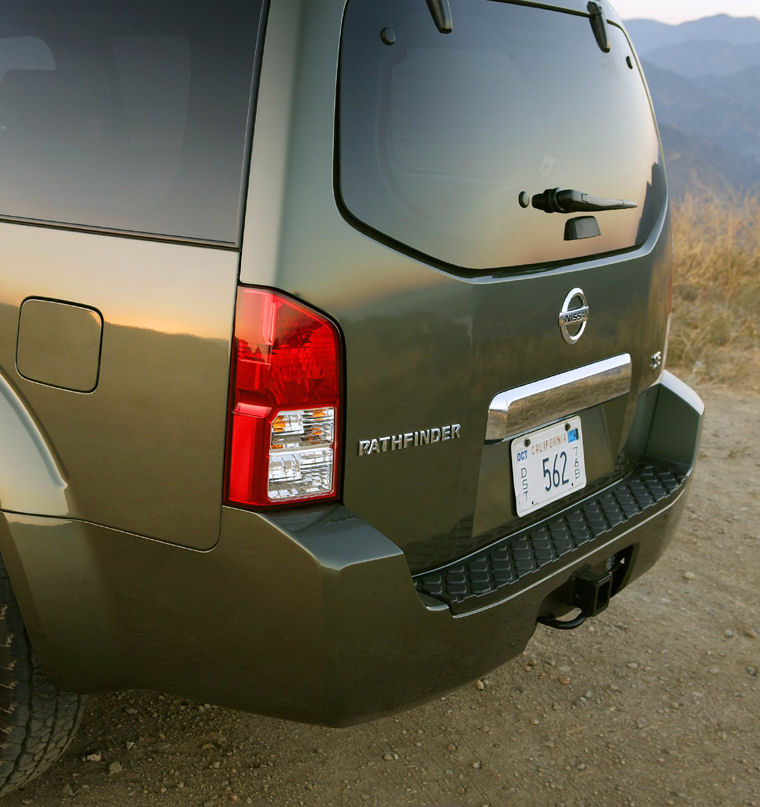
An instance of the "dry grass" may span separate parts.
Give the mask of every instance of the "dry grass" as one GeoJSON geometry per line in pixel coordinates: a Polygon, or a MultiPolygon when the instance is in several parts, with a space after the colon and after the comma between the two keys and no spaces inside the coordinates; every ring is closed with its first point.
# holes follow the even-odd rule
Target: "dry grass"
{"type": "Polygon", "coordinates": [[[673,317],[668,357],[668,364],[694,381],[706,380],[760,388],[760,201],[756,198],[727,198],[708,193],[688,196],[673,206],[674,237],[673,317]]]}

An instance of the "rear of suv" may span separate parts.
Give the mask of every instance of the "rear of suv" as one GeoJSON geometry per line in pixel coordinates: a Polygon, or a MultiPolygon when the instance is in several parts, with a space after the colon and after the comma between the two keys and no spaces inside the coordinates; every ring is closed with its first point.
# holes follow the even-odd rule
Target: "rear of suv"
{"type": "Polygon", "coordinates": [[[703,405],[691,390],[663,369],[670,309],[671,244],[664,165],[649,96],[634,52],[615,11],[606,1],[406,0],[249,0],[224,4],[144,0],[121,7],[42,0],[7,0],[0,26],[0,579],[1,729],[0,795],[19,786],[51,764],[74,734],[85,693],[128,687],[154,688],[280,717],[340,726],[399,709],[470,680],[521,652],[539,621],[566,629],[603,610],[617,592],[655,563],[673,532],[695,458],[703,405]]]}

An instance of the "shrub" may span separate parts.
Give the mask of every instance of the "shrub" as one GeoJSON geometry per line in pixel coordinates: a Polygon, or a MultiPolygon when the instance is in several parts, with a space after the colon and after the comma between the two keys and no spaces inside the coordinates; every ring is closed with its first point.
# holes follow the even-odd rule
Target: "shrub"
{"type": "Polygon", "coordinates": [[[674,249],[673,312],[667,364],[694,380],[711,380],[760,388],[760,202],[756,197],[732,198],[707,192],[689,195],[673,205],[674,249]]]}

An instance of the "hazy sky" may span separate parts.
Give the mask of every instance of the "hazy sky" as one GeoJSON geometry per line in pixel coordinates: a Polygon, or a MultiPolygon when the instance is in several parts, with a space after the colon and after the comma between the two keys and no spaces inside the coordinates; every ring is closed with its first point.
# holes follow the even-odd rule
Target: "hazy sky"
{"type": "Polygon", "coordinates": [[[624,19],[637,18],[647,18],[654,19],[669,23],[679,23],[684,21],[722,13],[726,13],[732,16],[741,17],[751,16],[760,18],[760,0],[611,0],[612,4],[624,19]]]}

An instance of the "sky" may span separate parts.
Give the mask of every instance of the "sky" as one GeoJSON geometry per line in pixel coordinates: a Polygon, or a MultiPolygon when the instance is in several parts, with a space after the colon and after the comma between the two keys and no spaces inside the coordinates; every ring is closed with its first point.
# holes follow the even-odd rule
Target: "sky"
{"type": "Polygon", "coordinates": [[[647,18],[673,24],[722,13],[737,17],[751,16],[760,18],[760,0],[610,0],[623,19],[640,18],[647,18]]]}

